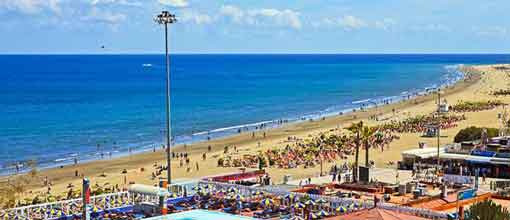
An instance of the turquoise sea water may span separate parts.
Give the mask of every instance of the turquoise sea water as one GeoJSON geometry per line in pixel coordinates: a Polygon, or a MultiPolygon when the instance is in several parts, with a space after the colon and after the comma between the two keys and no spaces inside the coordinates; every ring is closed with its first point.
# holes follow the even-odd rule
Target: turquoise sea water
{"type": "MultiPolygon", "coordinates": [[[[370,100],[366,103],[390,99],[396,100],[408,95],[455,81],[461,76],[455,66],[460,64],[501,63],[510,61],[510,56],[506,55],[174,55],[172,59],[172,133],[177,143],[193,142],[237,133],[243,125],[253,128],[261,122],[266,122],[269,128],[275,120],[297,121],[306,118],[335,114],[343,110],[359,107],[359,100],[370,100]]],[[[41,167],[70,163],[77,157],[80,161],[113,157],[136,151],[150,150],[161,145],[164,135],[164,100],[165,88],[164,57],[160,55],[2,55],[0,59],[0,173],[12,172],[17,161],[36,160],[41,167]]]]}

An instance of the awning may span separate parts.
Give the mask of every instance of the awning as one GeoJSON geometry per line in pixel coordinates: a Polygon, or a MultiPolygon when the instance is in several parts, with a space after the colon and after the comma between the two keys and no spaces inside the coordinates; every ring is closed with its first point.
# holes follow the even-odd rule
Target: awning
{"type": "Polygon", "coordinates": [[[467,162],[474,163],[483,164],[487,164],[491,163],[491,159],[494,159],[491,157],[487,157],[477,156],[473,156],[471,155],[466,158],[467,162]]]}
{"type": "MultiPolygon", "coordinates": [[[[437,148],[436,148],[428,147],[430,148],[417,149],[409,150],[402,152],[402,157],[405,158],[416,158],[425,159],[430,158],[437,157],[437,148]]],[[[442,147],[438,150],[440,150],[440,154],[444,154],[445,153],[445,149],[446,148],[442,147]]]]}
{"type": "Polygon", "coordinates": [[[150,186],[146,185],[138,184],[132,184],[134,185],[130,185],[128,190],[130,193],[134,193],[139,194],[150,196],[169,196],[171,195],[168,191],[167,189],[162,189],[164,188],[150,186]]]}
{"type": "Polygon", "coordinates": [[[493,164],[509,165],[510,165],[510,158],[491,158],[490,162],[493,164]]]}

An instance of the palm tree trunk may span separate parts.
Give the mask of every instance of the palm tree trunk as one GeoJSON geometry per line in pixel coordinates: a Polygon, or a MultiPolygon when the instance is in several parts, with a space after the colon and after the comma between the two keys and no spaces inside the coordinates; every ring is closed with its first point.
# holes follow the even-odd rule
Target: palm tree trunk
{"type": "Polygon", "coordinates": [[[356,142],[355,159],[355,165],[353,171],[353,178],[354,182],[358,182],[358,174],[359,158],[359,154],[360,138],[360,134],[358,130],[357,135],[356,142]]]}
{"type": "Polygon", "coordinates": [[[365,165],[368,169],[369,165],[369,145],[368,140],[365,140],[365,144],[364,142],[365,148],[365,165]]]}

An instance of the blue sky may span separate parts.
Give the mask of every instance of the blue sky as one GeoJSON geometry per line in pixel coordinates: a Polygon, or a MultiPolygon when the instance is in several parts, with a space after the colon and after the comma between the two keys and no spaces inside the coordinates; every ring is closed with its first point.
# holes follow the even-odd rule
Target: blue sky
{"type": "Polygon", "coordinates": [[[26,0],[0,0],[0,53],[160,53],[163,45],[162,28],[153,22],[153,16],[164,9],[169,10],[177,15],[179,22],[171,27],[171,50],[177,53],[506,53],[510,52],[510,1],[506,0],[302,0],[26,0]]]}

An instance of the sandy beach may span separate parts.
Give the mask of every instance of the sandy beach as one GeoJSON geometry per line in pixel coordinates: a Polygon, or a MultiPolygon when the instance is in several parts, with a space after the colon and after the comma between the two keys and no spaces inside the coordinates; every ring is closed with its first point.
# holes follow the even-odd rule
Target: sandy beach
{"type": "MultiPolygon", "coordinates": [[[[281,148],[286,145],[289,135],[304,139],[325,132],[343,132],[344,128],[355,122],[362,120],[370,125],[377,125],[385,121],[368,120],[369,117],[377,114],[381,118],[388,120],[401,120],[414,115],[424,115],[435,111],[437,96],[433,94],[394,104],[382,106],[364,111],[331,117],[320,120],[289,124],[283,127],[269,130],[256,132],[254,139],[251,132],[244,133],[234,136],[185,146],[177,146],[172,150],[177,153],[186,152],[190,155],[190,171],[185,167],[179,167],[179,160],[172,160],[172,179],[190,179],[238,171],[238,168],[225,168],[217,166],[217,159],[223,155],[224,147],[233,145],[237,147],[239,155],[256,152],[273,148],[281,148]],[[207,160],[202,160],[203,152],[207,152],[207,160]],[[211,152],[207,151],[210,144],[211,152]],[[199,170],[195,169],[198,162],[199,170]]],[[[39,171],[26,187],[24,196],[47,192],[48,188],[42,184],[46,176],[52,184],[51,192],[55,194],[66,193],[69,182],[76,186],[80,185],[81,177],[76,177],[75,172],[90,178],[93,184],[103,185],[107,182],[112,185],[118,184],[124,187],[124,179],[129,183],[157,184],[158,180],[151,177],[155,164],[160,165],[165,164],[165,151],[160,151],[143,153],[110,160],[103,160],[39,171]],[[123,169],[127,169],[127,174],[122,174],[123,169]]],[[[489,93],[500,88],[506,88],[510,79],[508,73],[503,69],[496,69],[497,64],[472,67],[481,73],[442,91],[442,99],[446,99],[451,105],[461,101],[475,101],[500,100],[506,103],[510,103],[510,96],[495,97],[489,93]]],[[[401,160],[401,151],[417,148],[419,142],[424,142],[431,147],[436,147],[436,138],[424,138],[419,134],[400,134],[400,139],[391,143],[389,150],[381,151],[374,148],[371,153],[371,159],[375,161],[377,167],[389,167],[388,162],[401,160]]],[[[455,135],[460,129],[470,126],[501,127],[497,115],[502,111],[502,107],[491,110],[465,113],[467,120],[459,122],[458,126],[441,132],[441,144],[451,143],[455,135]]],[[[289,174],[295,179],[319,175],[320,166],[310,168],[284,169],[270,168],[266,169],[276,183],[281,182],[284,175],[289,174]]],[[[0,177],[0,187],[5,187],[8,178],[17,177],[0,177]]],[[[345,160],[337,160],[336,164],[342,164],[345,160]]],[[[331,164],[324,164],[326,170],[331,164]]]]}

